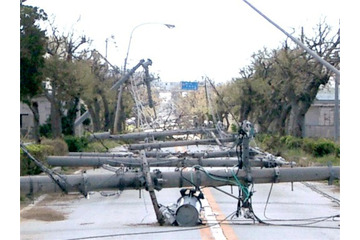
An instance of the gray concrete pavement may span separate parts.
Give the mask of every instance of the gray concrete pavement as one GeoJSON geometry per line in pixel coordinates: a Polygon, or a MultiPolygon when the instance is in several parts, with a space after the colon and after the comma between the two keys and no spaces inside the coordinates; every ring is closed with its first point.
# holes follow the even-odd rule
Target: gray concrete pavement
{"type": "MultiPolygon", "coordinates": [[[[255,214],[263,221],[273,225],[258,224],[252,224],[252,221],[246,221],[244,218],[234,219],[230,223],[238,238],[243,240],[260,239],[264,240],[281,238],[290,240],[303,239],[325,240],[334,239],[340,239],[340,217],[331,218],[340,214],[340,203],[331,198],[327,194],[339,200],[339,192],[337,186],[328,186],[323,183],[305,183],[311,185],[324,192],[315,191],[302,183],[294,183],[294,191],[291,191],[291,183],[282,183],[280,184],[274,184],[267,206],[266,205],[271,184],[259,184],[254,187],[255,192],[252,201],[255,214]]],[[[233,199],[213,189],[211,191],[225,216],[236,210],[236,199],[233,199]]],[[[223,187],[222,189],[230,192],[230,187],[223,187]]]]}
{"type": "MultiPolygon", "coordinates": [[[[335,240],[340,239],[340,217],[333,218],[329,217],[340,214],[340,202],[335,200],[340,199],[339,187],[329,186],[325,183],[294,183],[292,192],[290,183],[274,184],[267,204],[271,184],[259,184],[254,186],[255,192],[252,199],[254,212],[262,220],[273,225],[262,224],[242,217],[223,220],[237,209],[237,200],[213,188],[207,188],[203,189],[205,196],[203,203],[204,209],[204,223],[208,224],[196,227],[189,227],[159,226],[157,221],[149,195],[145,190],[128,190],[120,192],[94,192],[90,194],[88,199],[79,194],[71,194],[67,195],[55,194],[41,195],[36,203],[22,209],[20,213],[20,235],[22,240],[61,239],[182,239],[232,239],[253,240],[280,239],[294,240],[298,239],[335,240]]],[[[163,189],[156,193],[157,199],[160,204],[168,206],[176,202],[180,196],[179,189],[163,189]]],[[[187,150],[192,152],[203,150],[204,146],[175,148],[175,152],[187,150]]],[[[237,195],[237,187],[223,186],[221,190],[237,195]]],[[[162,168],[161,171],[173,171],[175,168],[162,168]]],[[[107,170],[97,168],[96,172],[102,172],[107,170]]]]}
{"type": "MultiPolygon", "coordinates": [[[[158,225],[149,195],[146,191],[142,190],[140,199],[138,190],[128,190],[121,192],[95,192],[89,195],[89,200],[78,194],[62,195],[47,195],[43,200],[28,208],[21,211],[20,231],[21,239],[27,240],[34,239],[165,239],[207,239],[205,230],[195,227],[187,228],[158,225]],[[41,217],[42,211],[48,218],[41,217]]],[[[275,225],[271,226],[252,222],[242,217],[225,222],[220,226],[214,226],[209,229],[213,239],[276,239],[280,237],[284,239],[340,239],[339,232],[339,218],[331,219],[306,226],[278,226],[286,224],[307,224],[321,219],[316,218],[321,217],[331,216],[339,214],[339,204],[321,193],[317,192],[301,183],[294,183],[294,191],[291,191],[291,184],[274,184],[265,215],[264,210],[271,184],[256,185],[254,189],[253,204],[254,211],[259,218],[275,225]],[[235,236],[230,237],[225,234],[215,234],[216,231],[233,232],[235,236]],[[286,219],[290,220],[297,219],[309,219],[294,221],[281,221],[286,219]]],[[[237,200],[226,195],[214,189],[208,189],[206,195],[210,205],[210,214],[216,217],[218,221],[234,212],[236,208],[237,200]],[[218,207],[214,206],[214,200],[218,207]]],[[[170,205],[176,202],[180,195],[178,189],[164,189],[156,193],[159,204],[170,205]]],[[[310,183],[324,192],[338,199],[339,195],[334,185],[329,187],[322,183],[310,183]]],[[[231,192],[230,187],[222,187],[226,192],[231,192]]],[[[234,186],[233,191],[236,195],[237,190],[234,186]]],[[[208,222],[213,225],[214,218],[208,222]]]]}

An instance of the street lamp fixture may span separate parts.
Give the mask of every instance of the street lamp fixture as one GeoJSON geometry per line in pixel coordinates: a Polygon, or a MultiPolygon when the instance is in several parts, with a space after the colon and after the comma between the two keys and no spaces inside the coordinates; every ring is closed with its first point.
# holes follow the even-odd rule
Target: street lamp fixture
{"type": "Polygon", "coordinates": [[[128,46],[126,57],[124,63],[124,74],[126,71],[126,69],[128,57],[131,43],[132,37],[133,34],[136,29],[141,26],[151,24],[160,24],[165,26],[170,29],[175,28],[175,25],[171,24],[160,23],[154,22],[146,22],[148,23],[143,23],[138,25],[133,28],[131,32],[129,41],[128,46]]]}

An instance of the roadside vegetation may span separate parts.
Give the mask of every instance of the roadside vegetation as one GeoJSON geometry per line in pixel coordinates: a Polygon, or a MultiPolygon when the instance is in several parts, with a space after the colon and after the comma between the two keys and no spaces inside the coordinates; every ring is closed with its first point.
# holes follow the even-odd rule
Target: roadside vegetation
{"type": "Polygon", "coordinates": [[[340,145],[337,143],[329,139],[319,138],[320,139],[308,138],[301,138],[290,136],[291,135],[285,136],[265,134],[258,134],[255,138],[255,142],[252,142],[252,146],[257,146],[262,149],[266,151],[275,155],[283,157],[286,160],[295,162],[297,166],[305,167],[310,166],[325,166],[329,164],[329,163],[335,166],[340,166],[340,145]]]}
{"type": "MultiPolygon", "coordinates": [[[[108,140],[89,142],[86,137],[65,136],[64,139],[56,138],[58,139],[42,139],[41,144],[30,144],[26,146],[30,153],[34,157],[47,167],[52,167],[47,165],[46,158],[53,155],[60,156],[64,156],[71,152],[105,152],[109,149],[120,145],[120,143],[116,141],[108,140]]],[[[31,159],[27,157],[25,153],[20,149],[20,176],[31,175],[37,175],[42,173],[41,169],[34,164],[31,159]]]]}

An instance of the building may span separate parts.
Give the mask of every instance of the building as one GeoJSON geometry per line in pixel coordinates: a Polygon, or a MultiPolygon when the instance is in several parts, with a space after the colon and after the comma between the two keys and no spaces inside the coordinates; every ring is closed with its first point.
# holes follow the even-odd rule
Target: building
{"type": "Polygon", "coordinates": [[[333,138],[335,134],[334,117],[335,101],[334,96],[335,96],[334,92],[334,88],[330,88],[328,89],[323,89],[319,91],[313,103],[307,112],[305,116],[305,126],[304,137],[314,137],[333,138]]]}
{"type": "MultiPolygon", "coordinates": [[[[20,132],[21,136],[31,136],[32,134],[32,130],[34,125],[34,121],[33,114],[29,107],[25,104],[21,102],[20,103],[20,132]]],[[[51,111],[51,105],[49,101],[47,100],[45,96],[40,96],[33,99],[38,103],[39,117],[39,123],[40,125],[46,123],[46,122],[50,115],[51,111]]]]}

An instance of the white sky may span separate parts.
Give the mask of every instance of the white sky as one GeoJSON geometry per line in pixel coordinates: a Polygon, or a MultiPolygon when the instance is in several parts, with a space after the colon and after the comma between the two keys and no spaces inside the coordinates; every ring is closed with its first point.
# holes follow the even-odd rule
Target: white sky
{"type": "MultiPolygon", "coordinates": [[[[54,15],[56,25],[65,32],[70,31],[72,27],[78,34],[85,34],[93,40],[92,46],[105,55],[105,40],[109,37],[108,52],[108,58],[111,63],[123,67],[131,32],[135,26],[144,23],[166,23],[176,25],[172,30],[160,24],[147,24],[139,27],[134,31],[130,49],[127,68],[131,68],[141,59],[152,58],[153,64],[150,70],[155,73],[159,73],[162,81],[188,81],[201,80],[201,76],[207,76],[217,82],[223,82],[239,76],[239,69],[250,64],[251,55],[264,47],[271,48],[276,48],[286,39],[285,35],[265,20],[241,0],[183,0],[179,1],[159,0],[123,0],[119,1],[109,0],[98,1],[70,0],[55,1],[41,0],[27,0],[26,4],[43,8],[49,16],[54,15]],[[76,23],[80,16],[80,22],[76,23]],[[110,39],[113,34],[114,40],[110,39]]],[[[288,32],[292,33],[295,28],[297,37],[301,26],[305,26],[305,33],[311,34],[313,28],[322,17],[326,17],[328,23],[336,30],[339,26],[340,14],[338,8],[339,1],[331,0],[304,0],[300,1],[278,0],[269,1],[263,0],[250,0],[248,1],[288,32]]]]}

